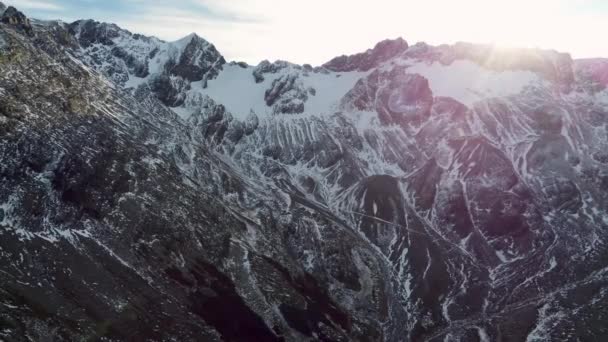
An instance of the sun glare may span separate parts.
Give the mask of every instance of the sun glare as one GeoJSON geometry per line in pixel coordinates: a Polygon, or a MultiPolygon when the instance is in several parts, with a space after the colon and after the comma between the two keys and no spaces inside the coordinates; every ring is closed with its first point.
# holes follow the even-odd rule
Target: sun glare
{"type": "MultiPolygon", "coordinates": [[[[457,1],[429,0],[424,2],[383,0],[377,0],[372,8],[367,2],[308,0],[306,7],[298,8],[295,16],[293,6],[289,4],[257,0],[260,18],[269,20],[271,24],[256,31],[255,25],[250,25],[251,39],[247,41],[253,50],[261,45],[267,46],[266,58],[277,56],[309,56],[310,61],[295,61],[318,63],[338,54],[357,52],[380,40],[400,36],[412,44],[418,41],[425,41],[433,45],[461,41],[477,43],[487,43],[502,47],[552,48],[569,52],[572,45],[576,43],[575,50],[586,51],[586,39],[576,39],[583,24],[573,21],[566,12],[563,0],[537,0],[533,1],[517,0],[465,0],[457,1]],[[270,44],[271,39],[283,44],[270,44]]],[[[585,27],[593,24],[593,19],[586,18],[585,27]]]]}

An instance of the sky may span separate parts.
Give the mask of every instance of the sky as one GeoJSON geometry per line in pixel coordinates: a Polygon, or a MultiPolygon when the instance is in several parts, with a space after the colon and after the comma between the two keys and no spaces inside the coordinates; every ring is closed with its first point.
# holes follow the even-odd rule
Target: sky
{"type": "Polygon", "coordinates": [[[256,64],[262,60],[287,60],[295,63],[319,65],[336,56],[364,51],[384,39],[402,37],[412,44],[422,41],[432,44],[450,44],[460,41],[495,44],[506,47],[526,47],[552,49],[570,53],[576,58],[608,57],[608,46],[605,42],[605,35],[608,30],[608,0],[351,0],[163,0],[0,0],[21,10],[31,17],[41,19],[59,19],[68,22],[84,18],[115,23],[133,32],[156,36],[167,41],[176,40],[193,32],[213,43],[227,59],[256,64]]]}

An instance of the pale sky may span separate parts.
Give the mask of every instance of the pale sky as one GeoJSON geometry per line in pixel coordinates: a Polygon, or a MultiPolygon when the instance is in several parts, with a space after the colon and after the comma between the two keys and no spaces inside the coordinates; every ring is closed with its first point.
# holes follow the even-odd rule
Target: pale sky
{"type": "Polygon", "coordinates": [[[133,32],[151,35],[170,41],[194,32],[213,43],[226,58],[255,64],[264,59],[282,59],[301,64],[306,63],[319,65],[338,55],[364,51],[382,39],[402,37],[412,44],[421,40],[434,45],[462,41],[480,43],[492,43],[505,46],[549,48],[571,53],[575,58],[608,57],[608,45],[605,38],[608,31],[608,0],[355,0],[174,0],[170,1],[152,0],[0,0],[24,11],[28,16],[43,19],[61,19],[67,22],[83,18],[112,22],[133,32]]]}

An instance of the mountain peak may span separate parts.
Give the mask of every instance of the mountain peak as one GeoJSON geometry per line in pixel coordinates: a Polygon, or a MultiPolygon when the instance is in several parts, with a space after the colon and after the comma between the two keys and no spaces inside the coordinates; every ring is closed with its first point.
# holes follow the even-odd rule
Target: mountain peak
{"type": "Polygon", "coordinates": [[[4,3],[0,2],[0,15],[5,11],[7,7],[4,3]]]}
{"type": "Polygon", "coordinates": [[[195,33],[192,33],[170,44],[174,45],[179,51],[179,57],[172,69],[172,73],[190,81],[199,81],[206,77],[216,77],[217,73],[226,62],[223,57],[213,44],[202,38],[195,33]]]}
{"type": "Polygon", "coordinates": [[[171,43],[177,47],[181,50],[183,50],[192,43],[198,43],[209,44],[208,41],[201,37],[200,37],[197,33],[193,32],[171,43]]]}
{"type": "MultiPolygon", "coordinates": [[[[17,29],[25,31],[28,35],[32,33],[32,27],[29,19],[21,12],[14,7],[10,6],[4,10],[0,20],[3,23],[16,27],[17,29]]],[[[1,4],[0,8],[5,5],[1,4]]]]}

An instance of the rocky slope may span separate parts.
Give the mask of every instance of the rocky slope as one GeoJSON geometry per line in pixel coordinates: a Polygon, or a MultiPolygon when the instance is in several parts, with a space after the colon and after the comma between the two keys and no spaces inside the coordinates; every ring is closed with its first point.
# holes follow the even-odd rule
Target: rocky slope
{"type": "Polygon", "coordinates": [[[434,47],[421,43],[410,46],[402,39],[385,41],[359,55],[338,57],[320,67],[265,61],[256,66],[226,61],[213,45],[194,34],[172,43],[131,33],[112,24],[83,21],[72,23],[32,21],[17,10],[0,4],[0,280],[0,339],[9,341],[70,340],[243,341],[602,341],[608,334],[608,153],[608,61],[574,59],[553,51],[503,49],[469,44],[434,47]]]}

